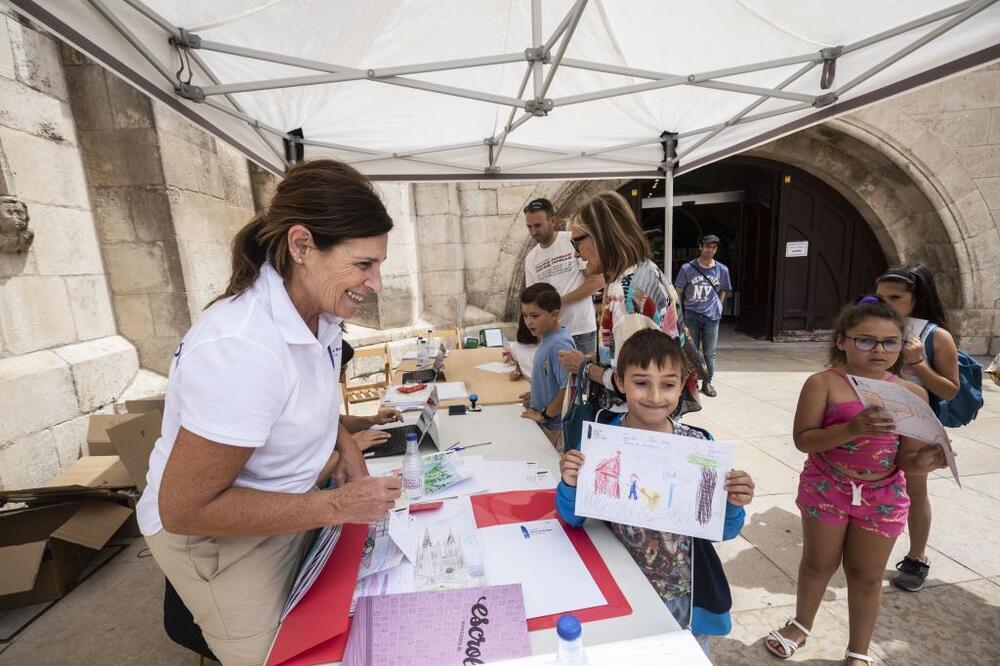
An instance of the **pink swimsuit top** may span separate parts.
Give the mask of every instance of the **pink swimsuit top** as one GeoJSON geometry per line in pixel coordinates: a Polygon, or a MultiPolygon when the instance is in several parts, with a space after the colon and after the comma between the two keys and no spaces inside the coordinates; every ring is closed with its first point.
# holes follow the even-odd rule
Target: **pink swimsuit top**
{"type": "MultiPolygon", "coordinates": [[[[862,477],[883,477],[895,470],[895,460],[899,446],[898,434],[868,436],[856,439],[820,454],[824,461],[849,470],[862,477]]],[[[866,407],[858,400],[829,404],[823,416],[822,427],[827,428],[847,423],[866,407]]],[[[886,381],[894,381],[898,378],[891,373],[886,381]]],[[[847,382],[847,377],[841,372],[836,373],[847,382]]]]}

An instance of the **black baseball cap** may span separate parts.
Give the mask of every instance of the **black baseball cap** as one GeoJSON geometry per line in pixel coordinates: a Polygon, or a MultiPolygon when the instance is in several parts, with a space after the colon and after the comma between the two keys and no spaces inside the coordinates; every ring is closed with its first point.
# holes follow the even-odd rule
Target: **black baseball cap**
{"type": "Polygon", "coordinates": [[[536,198],[528,203],[523,210],[525,214],[533,212],[544,211],[549,215],[554,215],[554,207],[551,201],[546,198],[536,198]]]}
{"type": "Polygon", "coordinates": [[[720,238],[716,235],[712,234],[708,234],[703,237],[700,241],[700,245],[704,245],[709,243],[713,243],[720,244],[720,238]]]}

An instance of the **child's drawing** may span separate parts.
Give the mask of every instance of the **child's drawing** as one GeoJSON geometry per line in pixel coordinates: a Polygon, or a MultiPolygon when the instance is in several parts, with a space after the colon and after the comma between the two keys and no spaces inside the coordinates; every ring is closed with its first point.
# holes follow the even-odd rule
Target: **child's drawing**
{"type": "Polygon", "coordinates": [[[718,540],[722,537],[726,499],[723,481],[727,471],[732,468],[733,446],[728,444],[600,424],[587,424],[581,448],[585,458],[577,486],[576,514],[645,528],[718,540]]]}
{"type": "Polygon", "coordinates": [[[620,451],[616,451],[615,456],[606,458],[600,461],[597,466],[594,481],[594,494],[616,498],[620,497],[619,481],[620,477],[620,451]]]}

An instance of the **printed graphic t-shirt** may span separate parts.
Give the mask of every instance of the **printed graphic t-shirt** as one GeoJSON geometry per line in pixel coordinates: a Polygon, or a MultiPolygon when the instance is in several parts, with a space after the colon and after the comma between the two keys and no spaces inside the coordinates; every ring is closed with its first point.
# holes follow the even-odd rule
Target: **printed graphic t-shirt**
{"type": "Polygon", "coordinates": [[[683,306],[685,311],[700,314],[712,320],[721,320],[723,306],[718,292],[732,292],[732,288],[728,268],[720,262],[716,261],[714,266],[709,269],[694,265],[697,259],[683,265],[677,276],[677,287],[684,292],[684,301],[683,306]],[[699,268],[705,273],[699,272],[699,268]]]}
{"type": "MultiPolygon", "coordinates": [[[[567,231],[561,231],[556,234],[556,240],[546,249],[537,244],[528,254],[525,260],[525,287],[541,282],[551,284],[562,296],[580,287],[585,282],[585,276],[570,240],[571,234],[567,231]]],[[[563,307],[560,312],[560,324],[572,335],[590,333],[596,330],[596,321],[594,307],[590,298],[585,298],[563,307]]]]}

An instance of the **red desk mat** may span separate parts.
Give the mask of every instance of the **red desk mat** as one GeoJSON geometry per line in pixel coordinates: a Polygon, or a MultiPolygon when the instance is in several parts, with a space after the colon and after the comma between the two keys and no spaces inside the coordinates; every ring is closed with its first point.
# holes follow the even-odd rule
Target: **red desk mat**
{"type": "MultiPolygon", "coordinates": [[[[512,523],[558,518],[555,508],[555,490],[540,491],[516,491],[475,495],[471,499],[476,523],[479,528],[512,523]]],[[[584,529],[568,527],[560,518],[563,528],[606,600],[606,605],[571,611],[583,622],[593,621],[629,615],[633,612],[631,607],[597,549],[584,529]]],[[[529,619],[526,624],[531,631],[552,628],[563,613],[529,619]]]]}

